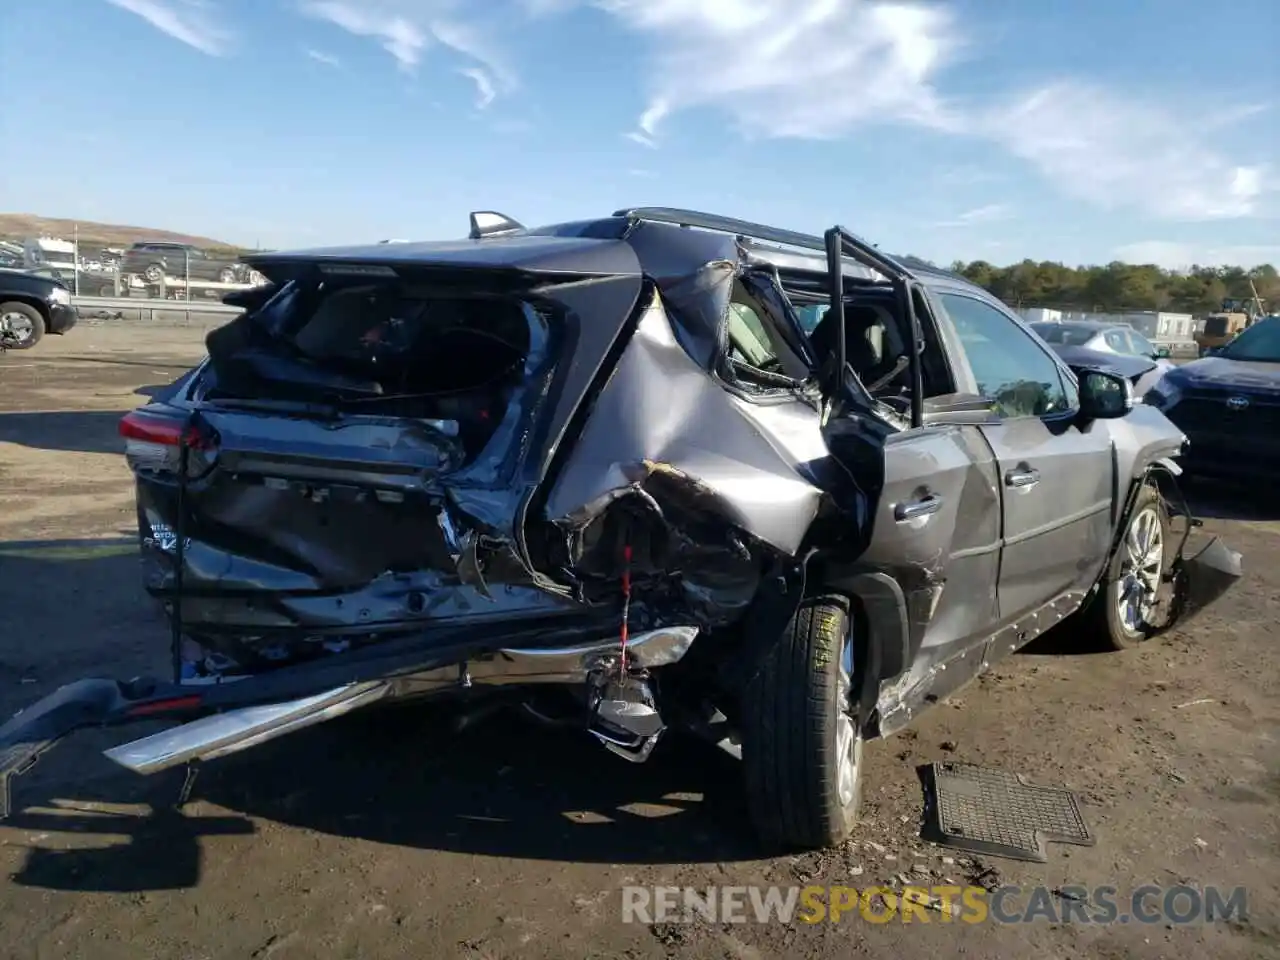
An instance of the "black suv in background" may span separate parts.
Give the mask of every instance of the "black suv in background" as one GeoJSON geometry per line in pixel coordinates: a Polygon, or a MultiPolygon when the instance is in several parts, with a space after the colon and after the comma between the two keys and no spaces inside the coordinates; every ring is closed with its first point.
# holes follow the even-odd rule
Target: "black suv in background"
{"type": "Polygon", "coordinates": [[[46,333],[63,334],[74,326],[78,318],[77,310],[71,303],[71,292],[65,284],[56,280],[20,270],[0,268],[0,349],[26,349],[35,345],[46,333]]]}
{"type": "Polygon", "coordinates": [[[163,277],[225,283],[243,283],[248,281],[249,268],[236,260],[214,256],[199,248],[189,244],[156,241],[135,243],[125,253],[121,267],[121,273],[141,275],[149,283],[159,283],[163,277]]]}
{"type": "Polygon", "coordinates": [[[1146,395],[1143,402],[1162,411],[1187,437],[1190,444],[1179,461],[1188,474],[1256,483],[1259,489],[1268,489],[1280,476],[1280,315],[1262,319],[1240,332],[1225,346],[1212,348],[1207,356],[1167,371],[1146,395]]]}

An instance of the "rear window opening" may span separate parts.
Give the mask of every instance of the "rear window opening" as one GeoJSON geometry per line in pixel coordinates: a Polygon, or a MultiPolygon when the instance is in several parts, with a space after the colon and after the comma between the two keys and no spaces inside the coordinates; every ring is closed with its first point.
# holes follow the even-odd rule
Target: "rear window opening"
{"type": "Polygon", "coordinates": [[[1037,333],[1046,343],[1068,346],[1084,346],[1097,335],[1097,330],[1090,327],[1077,327],[1059,323],[1050,323],[1046,324],[1032,324],[1031,329],[1037,333]]]}
{"type": "Polygon", "coordinates": [[[203,400],[259,400],[322,405],[344,415],[379,415],[452,422],[469,457],[481,450],[501,422],[514,393],[523,384],[533,329],[543,322],[533,305],[513,297],[445,294],[399,281],[338,285],[288,286],[255,316],[248,315],[209,336],[208,345],[213,373],[203,392],[203,400]]]}

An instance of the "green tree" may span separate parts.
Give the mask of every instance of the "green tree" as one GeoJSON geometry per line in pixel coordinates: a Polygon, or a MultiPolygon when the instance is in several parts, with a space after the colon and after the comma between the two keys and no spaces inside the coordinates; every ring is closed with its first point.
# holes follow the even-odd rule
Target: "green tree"
{"type": "Polygon", "coordinates": [[[1028,259],[1002,268],[982,260],[952,263],[952,270],[1013,306],[1040,306],[1106,312],[1157,310],[1202,314],[1219,310],[1225,297],[1251,298],[1250,280],[1269,311],[1280,312],[1280,275],[1274,265],[1264,265],[1251,268],[1195,266],[1183,273],[1164,270],[1153,264],[1139,265],[1114,262],[1108,264],[1071,267],[1056,262],[1036,262],[1028,259]]]}

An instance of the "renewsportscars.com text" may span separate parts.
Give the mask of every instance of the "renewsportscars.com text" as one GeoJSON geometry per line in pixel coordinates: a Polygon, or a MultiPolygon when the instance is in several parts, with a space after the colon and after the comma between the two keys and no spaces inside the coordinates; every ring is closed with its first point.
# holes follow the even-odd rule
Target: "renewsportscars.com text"
{"type": "Polygon", "coordinates": [[[731,886],[698,888],[629,886],[622,889],[622,921],[629,923],[676,923],[703,920],[715,923],[835,923],[851,920],[879,923],[984,923],[1019,924],[1041,922],[1087,924],[1188,924],[1247,920],[1247,891],[1242,888],[1143,885],[1123,894],[1114,885],[1057,887],[1004,885],[991,890],[978,886],[943,885],[894,888],[879,886],[804,886],[731,886]]]}

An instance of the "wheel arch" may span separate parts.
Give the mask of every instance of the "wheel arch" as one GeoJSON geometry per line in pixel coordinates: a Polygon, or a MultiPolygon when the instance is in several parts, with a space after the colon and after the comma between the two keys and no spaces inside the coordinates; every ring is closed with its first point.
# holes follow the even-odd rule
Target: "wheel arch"
{"type": "Polygon", "coordinates": [[[1139,495],[1144,486],[1153,485],[1166,501],[1170,499],[1182,500],[1182,495],[1178,480],[1183,471],[1172,458],[1158,458],[1147,464],[1143,469],[1136,471],[1129,483],[1123,506],[1119,513],[1112,535],[1112,541],[1102,570],[1093,585],[1094,590],[1104,580],[1121,543],[1136,506],[1139,495]]]}
{"type": "Polygon", "coordinates": [[[11,303],[19,303],[35,308],[46,324],[51,321],[51,313],[48,303],[35,295],[21,292],[7,293],[0,292],[0,305],[11,303]]]}
{"type": "Polygon", "coordinates": [[[853,633],[855,665],[854,687],[859,716],[864,727],[874,729],[876,708],[881,684],[903,674],[911,665],[909,617],[905,593],[898,581],[886,572],[867,571],[854,574],[837,582],[824,584],[821,593],[843,595],[850,601],[850,628],[853,633]]]}

